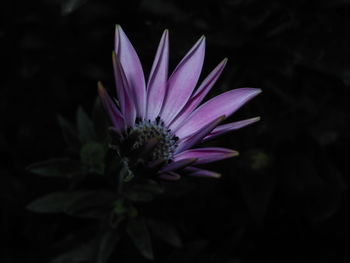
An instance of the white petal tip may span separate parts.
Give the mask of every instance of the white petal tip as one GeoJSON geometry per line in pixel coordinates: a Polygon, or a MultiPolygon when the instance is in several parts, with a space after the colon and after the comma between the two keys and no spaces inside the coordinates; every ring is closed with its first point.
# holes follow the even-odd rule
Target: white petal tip
{"type": "Polygon", "coordinates": [[[260,89],[256,89],[256,94],[258,94],[262,93],[262,90],[260,89]]]}
{"type": "Polygon", "coordinates": [[[214,178],[220,178],[222,175],[220,173],[216,173],[211,176],[214,178]]]}
{"type": "Polygon", "coordinates": [[[233,150],[227,155],[229,157],[227,158],[231,158],[234,157],[239,156],[239,152],[233,150]]]}

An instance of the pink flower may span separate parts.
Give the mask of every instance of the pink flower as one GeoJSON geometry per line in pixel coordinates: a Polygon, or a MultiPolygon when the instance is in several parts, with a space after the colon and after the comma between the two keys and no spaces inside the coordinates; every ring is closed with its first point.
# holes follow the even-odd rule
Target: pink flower
{"type": "Polygon", "coordinates": [[[127,141],[132,136],[133,140],[132,149],[137,150],[149,147],[147,166],[162,163],[158,172],[160,177],[168,179],[177,179],[181,177],[179,173],[194,176],[220,177],[218,173],[194,167],[193,166],[212,162],[236,156],[238,152],[230,149],[214,147],[191,149],[197,144],[223,134],[246,126],[259,120],[260,117],[219,125],[223,121],[251,99],[260,93],[261,89],[249,88],[241,88],[228,91],[217,96],[202,104],[203,99],[216,82],[226,65],[227,59],[223,60],[203,81],[200,85],[196,88],[203,64],[205,52],[205,36],[201,37],[176,67],[172,74],[168,78],[169,42],[167,29],[162,35],[148,80],[146,85],[142,67],[136,52],[119,24],[116,28],[115,51],[113,58],[114,71],[116,83],[117,102],[111,98],[103,87],[99,84],[99,94],[113,126],[122,141],[127,141]]]}

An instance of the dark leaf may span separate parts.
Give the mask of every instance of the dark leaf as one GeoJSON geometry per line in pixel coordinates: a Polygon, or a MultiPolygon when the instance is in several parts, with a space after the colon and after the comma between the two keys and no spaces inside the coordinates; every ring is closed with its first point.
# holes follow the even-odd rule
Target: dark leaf
{"type": "Polygon", "coordinates": [[[92,114],[92,118],[96,135],[98,140],[101,141],[105,141],[108,136],[108,123],[107,116],[102,106],[101,102],[99,98],[97,98],[94,105],[92,114]]]}
{"type": "Polygon", "coordinates": [[[90,141],[92,141],[96,139],[95,133],[92,121],[83,109],[82,107],[79,107],[77,113],[77,125],[79,137],[82,143],[86,143],[90,141]]]}
{"type": "Polygon", "coordinates": [[[68,145],[71,149],[76,151],[80,148],[80,144],[77,132],[73,125],[70,123],[65,119],[62,116],[58,115],[58,121],[60,126],[65,140],[68,145]]]}
{"type": "Polygon", "coordinates": [[[86,242],[82,244],[81,244],[75,248],[64,253],[56,257],[49,261],[49,263],[77,263],[89,261],[91,258],[94,244],[95,244],[93,240],[90,240],[86,242]]]}
{"type": "Polygon", "coordinates": [[[70,204],[67,205],[65,209],[65,213],[74,216],[88,218],[100,218],[105,215],[105,213],[109,211],[112,207],[112,203],[116,200],[115,194],[111,192],[101,191],[88,191],[84,192],[79,192],[72,196],[72,200],[70,204]]]}
{"type": "Polygon", "coordinates": [[[151,219],[147,219],[147,223],[150,228],[151,233],[158,237],[160,239],[175,247],[181,247],[182,243],[178,233],[175,227],[174,226],[162,221],[151,219]]]}
{"type": "Polygon", "coordinates": [[[117,199],[115,203],[114,201],[114,211],[117,215],[121,215],[125,214],[127,210],[123,203],[124,202],[120,199],[118,199],[118,201],[117,199]]]}
{"type": "Polygon", "coordinates": [[[139,214],[138,209],[137,211],[136,207],[131,205],[132,206],[129,206],[127,211],[129,219],[130,218],[136,218],[139,214]]]}
{"type": "Polygon", "coordinates": [[[105,150],[103,146],[99,143],[93,142],[89,142],[82,147],[81,152],[81,158],[82,162],[88,166],[89,170],[88,172],[95,172],[99,174],[103,174],[104,170],[104,164],[105,150]]]}
{"type": "Polygon", "coordinates": [[[28,205],[27,208],[28,209],[35,212],[44,213],[59,213],[64,212],[67,205],[71,203],[72,201],[71,196],[72,198],[72,194],[68,193],[60,192],[56,192],[35,200],[28,205]]]}
{"type": "Polygon", "coordinates": [[[74,216],[92,218],[96,218],[102,216],[103,210],[107,208],[112,202],[115,198],[114,194],[110,192],[100,191],[82,191],[78,192],[74,192],[70,193],[59,192],[53,193],[33,201],[26,208],[32,211],[42,213],[65,213],[74,216]]]}
{"type": "Polygon", "coordinates": [[[53,159],[41,162],[35,163],[27,167],[27,169],[31,172],[35,174],[46,176],[57,177],[64,177],[71,178],[71,177],[80,173],[80,169],[81,167],[80,162],[65,158],[62,158],[58,159],[53,159]]]}
{"type": "Polygon", "coordinates": [[[120,239],[120,237],[118,234],[117,229],[107,229],[100,237],[98,240],[97,250],[96,255],[96,262],[99,263],[107,263],[109,259],[113,253],[114,250],[116,245],[120,239]]]}
{"type": "Polygon", "coordinates": [[[150,260],[154,260],[152,245],[150,235],[145,223],[143,219],[139,218],[135,219],[130,220],[128,224],[126,229],[127,233],[141,254],[146,258],[150,260]]]}

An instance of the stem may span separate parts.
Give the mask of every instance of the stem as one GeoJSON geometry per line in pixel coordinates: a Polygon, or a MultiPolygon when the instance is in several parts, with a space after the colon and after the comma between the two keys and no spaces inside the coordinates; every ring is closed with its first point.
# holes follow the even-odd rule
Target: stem
{"type": "Polygon", "coordinates": [[[122,195],[124,180],[128,175],[130,171],[128,166],[128,159],[126,158],[122,158],[120,162],[122,167],[119,174],[118,179],[118,188],[117,190],[118,194],[122,195]]]}

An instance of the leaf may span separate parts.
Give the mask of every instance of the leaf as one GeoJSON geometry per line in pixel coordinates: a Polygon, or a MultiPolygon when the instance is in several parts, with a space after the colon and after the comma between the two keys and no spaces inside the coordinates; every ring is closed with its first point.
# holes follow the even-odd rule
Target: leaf
{"type": "Polygon", "coordinates": [[[114,210],[115,214],[120,215],[121,215],[125,214],[127,210],[126,207],[125,207],[122,199],[119,199],[114,202],[114,210]]]}
{"type": "Polygon", "coordinates": [[[92,118],[94,126],[94,129],[98,140],[101,141],[105,141],[108,136],[108,121],[107,116],[102,106],[101,102],[99,98],[97,98],[94,105],[92,114],[92,118]]]}
{"type": "Polygon", "coordinates": [[[120,239],[120,237],[118,234],[116,229],[107,229],[100,237],[98,241],[99,242],[97,246],[96,256],[96,262],[99,263],[107,263],[114,251],[116,245],[120,239]]]}
{"type": "Polygon", "coordinates": [[[55,177],[63,177],[70,178],[75,175],[80,173],[80,169],[81,167],[80,162],[76,161],[66,158],[60,158],[56,159],[52,159],[32,164],[26,168],[28,170],[33,173],[39,175],[55,177]]]}
{"type": "Polygon", "coordinates": [[[81,161],[86,164],[89,168],[89,172],[95,172],[99,174],[103,174],[104,170],[104,166],[105,150],[103,146],[99,143],[93,142],[89,142],[82,147],[81,152],[81,161]]]}
{"type": "Polygon", "coordinates": [[[72,196],[72,202],[66,205],[64,212],[70,215],[79,217],[88,218],[100,218],[104,216],[105,212],[112,208],[112,204],[116,199],[115,193],[104,191],[86,191],[84,192],[79,192],[72,196]]]}
{"type": "Polygon", "coordinates": [[[128,224],[126,229],[127,233],[134,244],[142,255],[146,258],[150,260],[153,260],[154,258],[151,240],[149,232],[143,219],[139,218],[138,219],[134,219],[130,220],[128,224]]]}
{"type": "Polygon", "coordinates": [[[71,148],[72,149],[76,151],[77,150],[80,148],[80,143],[76,129],[74,128],[72,124],[67,121],[66,119],[59,115],[58,116],[58,121],[62,131],[63,135],[64,138],[66,142],[71,148]]]}
{"type": "Polygon", "coordinates": [[[28,205],[27,204],[27,209],[28,209],[35,212],[42,213],[57,213],[64,212],[65,209],[68,204],[72,201],[71,199],[72,195],[69,193],[60,192],[56,192],[35,200],[28,205]]]}
{"type": "Polygon", "coordinates": [[[76,263],[85,262],[90,260],[92,256],[91,254],[93,250],[94,243],[93,240],[90,240],[86,242],[82,244],[81,244],[75,248],[64,253],[56,257],[49,261],[49,263],[76,263]]]}
{"type": "Polygon", "coordinates": [[[92,121],[83,109],[82,107],[79,107],[77,113],[77,126],[78,130],[79,138],[82,143],[84,143],[95,140],[97,138],[96,137],[92,121]]]}
{"type": "Polygon", "coordinates": [[[82,217],[89,218],[98,218],[102,216],[105,209],[115,200],[115,196],[113,192],[99,191],[81,191],[77,192],[68,193],[62,192],[58,192],[47,195],[41,198],[35,200],[28,205],[27,208],[32,211],[40,213],[65,213],[72,216],[82,217]]]}
{"type": "Polygon", "coordinates": [[[175,247],[181,247],[182,243],[178,233],[175,227],[174,226],[163,221],[156,220],[152,219],[147,219],[147,224],[150,228],[151,233],[153,234],[160,239],[171,245],[175,247]]]}

